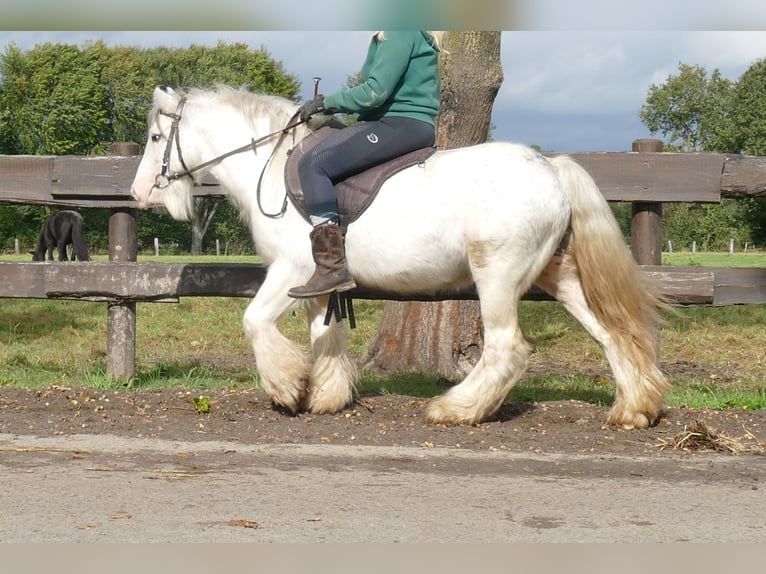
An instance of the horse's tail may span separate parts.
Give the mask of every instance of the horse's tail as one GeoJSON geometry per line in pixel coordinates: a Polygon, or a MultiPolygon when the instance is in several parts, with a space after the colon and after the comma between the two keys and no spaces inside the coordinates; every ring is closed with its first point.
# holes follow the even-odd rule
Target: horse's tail
{"type": "Polygon", "coordinates": [[[84,239],[83,228],[83,221],[82,217],[72,217],[72,228],[71,237],[74,254],[73,255],[73,260],[75,257],[80,261],[90,261],[91,259],[89,255],[87,244],[84,239]]]}
{"type": "Polygon", "coordinates": [[[622,233],[609,205],[587,171],[568,156],[558,156],[550,160],[556,168],[571,199],[572,253],[587,302],[592,311],[618,345],[632,356],[633,362],[648,381],[648,392],[662,396],[667,392],[668,384],[656,365],[659,349],[659,338],[654,334],[662,322],[660,311],[669,307],[653,283],[635,261],[625,243],[622,233]]]}

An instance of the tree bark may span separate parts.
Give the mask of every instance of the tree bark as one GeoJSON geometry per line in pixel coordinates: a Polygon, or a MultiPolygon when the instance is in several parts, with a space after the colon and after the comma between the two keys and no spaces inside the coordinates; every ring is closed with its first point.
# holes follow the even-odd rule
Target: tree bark
{"type": "Polygon", "coordinates": [[[447,40],[449,53],[441,53],[440,61],[441,102],[437,128],[437,144],[439,148],[446,149],[474,145],[486,141],[489,133],[493,103],[503,81],[503,72],[500,60],[500,32],[465,31],[449,33],[447,40]]]}
{"type": "Polygon", "coordinates": [[[194,201],[194,211],[192,217],[191,255],[200,255],[202,252],[202,245],[204,237],[215,214],[218,206],[218,201],[210,198],[196,198],[194,201]]]}
{"type": "MultiPolygon", "coordinates": [[[[461,378],[473,367],[480,356],[483,342],[478,301],[444,301],[440,302],[388,302],[384,308],[378,332],[368,352],[366,366],[392,372],[417,371],[426,374],[439,375],[452,380],[461,378]]],[[[503,80],[503,74],[500,58],[500,32],[462,31],[448,33],[447,51],[440,54],[441,107],[437,125],[437,146],[442,149],[461,147],[482,143],[487,140],[491,122],[492,105],[503,80]]]]}

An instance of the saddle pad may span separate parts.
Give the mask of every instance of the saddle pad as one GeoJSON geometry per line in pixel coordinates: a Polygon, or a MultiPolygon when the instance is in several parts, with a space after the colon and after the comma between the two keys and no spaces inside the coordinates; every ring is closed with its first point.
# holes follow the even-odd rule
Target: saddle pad
{"type": "MultiPolygon", "coordinates": [[[[405,168],[422,163],[437,150],[434,146],[416,150],[354,175],[335,185],[338,202],[340,225],[343,231],[361,215],[374,199],[383,183],[391,176],[405,168]]],[[[301,157],[339,128],[332,125],[322,127],[302,140],[289,151],[285,169],[285,183],[288,196],[305,219],[309,221],[303,192],[300,182],[297,165],[301,157]]]]}

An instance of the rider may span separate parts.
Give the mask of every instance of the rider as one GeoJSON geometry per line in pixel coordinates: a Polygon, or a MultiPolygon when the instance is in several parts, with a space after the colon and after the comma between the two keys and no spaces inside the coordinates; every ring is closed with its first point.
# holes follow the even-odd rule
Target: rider
{"type": "Polygon", "coordinates": [[[300,120],[307,121],[316,113],[357,113],[359,123],[343,128],[321,142],[299,161],[298,170],[307,210],[313,227],[310,236],[315,272],[305,285],[289,289],[289,297],[308,298],[351,289],[357,285],[347,269],[343,237],[340,227],[335,183],[371,167],[419,148],[433,145],[435,141],[435,120],[439,110],[440,97],[438,59],[444,33],[431,31],[379,31],[372,36],[365,61],[361,70],[361,84],[326,96],[318,95],[299,108],[300,120]]]}

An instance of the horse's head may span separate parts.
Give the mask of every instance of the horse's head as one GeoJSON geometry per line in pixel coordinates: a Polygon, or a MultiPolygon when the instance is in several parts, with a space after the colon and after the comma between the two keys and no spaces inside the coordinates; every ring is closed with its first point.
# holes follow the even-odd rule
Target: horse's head
{"type": "MultiPolygon", "coordinates": [[[[276,170],[283,169],[286,153],[270,161],[279,145],[290,146],[308,134],[306,126],[298,125],[287,139],[285,130],[297,107],[295,103],[281,97],[252,93],[243,88],[237,89],[221,85],[213,90],[192,89],[184,95],[167,88],[156,88],[153,93],[153,105],[149,115],[148,139],[130,191],[141,207],[164,205],[174,219],[188,219],[193,209],[193,177],[199,178],[209,172],[227,189],[234,202],[249,193],[252,178],[241,182],[241,174],[263,174],[267,167],[276,170]],[[250,142],[232,149],[232,144],[250,142]]],[[[277,175],[273,192],[277,193],[283,179],[277,175]]]]}
{"type": "Polygon", "coordinates": [[[188,174],[183,175],[187,169],[180,151],[178,131],[183,108],[184,96],[169,88],[157,88],[153,92],[153,105],[149,115],[148,139],[131,188],[131,194],[139,203],[140,208],[164,204],[173,218],[183,220],[188,219],[192,209],[192,178],[188,174]]]}

